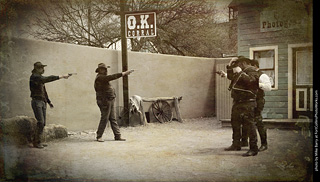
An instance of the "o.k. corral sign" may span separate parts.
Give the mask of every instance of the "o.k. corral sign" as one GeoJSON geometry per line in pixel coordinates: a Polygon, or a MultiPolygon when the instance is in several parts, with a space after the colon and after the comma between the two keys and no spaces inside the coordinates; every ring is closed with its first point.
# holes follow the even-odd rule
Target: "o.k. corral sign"
{"type": "Polygon", "coordinates": [[[136,13],[126,13],[125,16],[126,34],[126,38],[130,38],[147,37],[155,37],[156,35],[156,13],[154,12],[138,12],[136,13]]]}

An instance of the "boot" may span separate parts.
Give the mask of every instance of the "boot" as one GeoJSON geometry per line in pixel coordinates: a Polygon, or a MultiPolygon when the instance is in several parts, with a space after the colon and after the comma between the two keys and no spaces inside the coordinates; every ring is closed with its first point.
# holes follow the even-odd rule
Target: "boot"
{"type": "Polygon", "coordinates": [[[245,157],[254,156],[258,154],[258,152],[257,151],[249,150],[249,151],[241,156],[245,157]]]}
{"type": "Polygon", "coordinates": [[[120,134],[119,136],[115,136],[115,140],[118,141],[126,141],[126,139],[121,138],[120,134]]]}
{"type": "Polygon", "coordinates": [[[230,147],[223,149],[226,151],[240,151],[241,149],[241,147],[233,145],[230,146],[230,147]]]}
{"type": "Polygon", "coordinates": [[[38,144],[34,144],[35,149],[36,148],[43,149],[45,147],[40,143],[38,144]]]}
{"type": "Polygon", "coordinates": [[[264,151],[268,149],[268,146],[266,145],[261,145],[261,147],[259,149],[260,153],[262,151],[264,151]]]}
{"type": "Polygon", "coordinates": [[[103,142],[105,141],[101,138],[103,137],[101,137],[97,138],[97,141],[99,142],[103,142]]]}

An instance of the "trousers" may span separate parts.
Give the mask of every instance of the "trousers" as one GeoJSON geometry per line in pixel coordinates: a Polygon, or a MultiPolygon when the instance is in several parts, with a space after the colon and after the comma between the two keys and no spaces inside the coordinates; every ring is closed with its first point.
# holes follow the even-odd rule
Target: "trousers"
{"type": "MultiPolygon", "coordinates": [[[[264,125],[263,121],[262,112],[264,107],[265,101],[265,99],[264,98],[261,98],[257,99],[257,106],[254,111],[255,115],[255,121],[258,131],[261,141],[261,145],[267,145],[267,131],[264,125]]],[[[246,128],[244,127],[242,127],[242,140],[243,142],[247,142],[248,137],[248,133],[246,128]]]]}
{"type": "Polygon", "coordinates": [[[34,114],[35,117],[37,121],[37,125],[35,138],[34,143],[37,144],[41,143],[41,136],[43,132],[44,127],[46,124],[46,110],[47,106],[46,102],[42,101],[43,100],[32,99],[31,104],[34,114]]]}
{"type": "Polygon", "coordinates": [[[241,147],[241,141],[240,143],[241,137],[241,125],[247,129],[249,137],[249,149],[253,151],[258,151],[257,140],[257,135],[256,130],[254,110],[256,106],[256,102],[234,102],[232,107],[231,122],[233,132],[232,137],[233,141],[233,145],[237,147],[241,147]]]}
{"type": "Polygon", "coordinates": [[[115,138],[120,138],[121,136],[119,127],[117,122],[115,113],[114,106],[115,99],[113,98],[104,98],[106,99],[101,99],[97,100],[97,104],[99,107],[101,114],[100,122],[98,127],[97,134],[97,138],[101,138],[105,130],[108,120],[110,121],[111,128],[114,134],[115,138]]]}

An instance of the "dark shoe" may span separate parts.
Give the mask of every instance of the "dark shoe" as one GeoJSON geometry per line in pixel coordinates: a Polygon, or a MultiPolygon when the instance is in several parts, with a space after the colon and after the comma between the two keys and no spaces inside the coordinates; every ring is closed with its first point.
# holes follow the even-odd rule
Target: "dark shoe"
{"type": "Polygon", "coordinates": [[[260,153],[262,151],[264,151],[268,149],[268,146],[266,145],[262,145],[259,149],[260,153]]]}
{"type": "Polygon", "coordinates": [[[258,154],[258,152],[256,151],[249,150],[249,151],[241,156],[245,157],[254,156],[258,154]]]}
{"type": "Polygon", "coordinates": [[[35,145],[31,142],[32,143],[28,143],[27,145],[29,148],[33,148],[34,146],[35,145]]]}
{"type": "Polygon", "coordinates": [[[230,147],[223,149],[226,151],[240,151],[241,149],[241,147],[237,147],[233,145],[230,146],[230,147]]]}
{"type": "Polygon", "coordinates": [[[120,138],[115,138],[116,141],[126,141],[126,139],[120,138]]]}
{"type": "Polygon", "coordinates": [[[37,144],[33,146],[36,148],[43,149],[45,147],[41,144],[37,144]]]}
{"type": "Polygon", "coordinates": [[[103,141],[102,137],[96,139],[98,140],[96,141],[100,142],[104,142],[104,139],[103,141]]]}
{"type": "Polygon", "coordinates": [[[241,143],[241,147],[247,147],[248,146],[248,142],[246,141],[242,141],[241,143]]]}

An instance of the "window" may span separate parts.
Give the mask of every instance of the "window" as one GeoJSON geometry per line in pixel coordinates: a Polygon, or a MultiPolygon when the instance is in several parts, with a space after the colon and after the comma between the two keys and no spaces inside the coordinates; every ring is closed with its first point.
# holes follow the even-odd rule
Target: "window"
{"type": "Polygon", "coordinates": [[[229,21],[233,20],[237,20],[238,14],[238,12],[237,8],[233,8],[235,7],[231,8],[233,7],[229,7],[229,21]]]}
{"type": "Polygon", "coordinates": [[[296,54],[296,84],[299,85],[312,85],[313,83],[313,71],[312,73],[313,67],[313,63],[312,61],[313,59],[311,50],[305,50],[301,51],[297,51],[296,54]]]}
{"type": "Polygon", "coordinates": [[[260,70],[264,72],[266,74],[271,78],[272,87],[273,91],[274,89],[278,89],[278,46],[268,46],[264,47],[258,47],[250,48],[250,59],[254,59],[258,61],[259,63],[260,70]]]}

